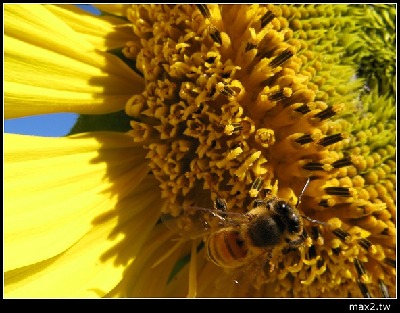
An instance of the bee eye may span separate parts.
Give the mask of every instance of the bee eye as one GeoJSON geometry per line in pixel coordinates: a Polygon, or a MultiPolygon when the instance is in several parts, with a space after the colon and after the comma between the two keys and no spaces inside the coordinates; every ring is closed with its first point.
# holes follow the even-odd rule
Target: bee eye
{"type": "Polygon", "coordinates": [[[301,229],[301,225],[299,217],[295,214],[292,214],[288,220],[288,226],[289,232],[294,233],[299,233],[301,229]]]}
{"type": "Polygon", "coordinates": [[[279,201],[277,204],[276,210],[277,210],[281,213],[286,214],[290,212],[292,210],[289,204],[283,201],[279,201]]]}

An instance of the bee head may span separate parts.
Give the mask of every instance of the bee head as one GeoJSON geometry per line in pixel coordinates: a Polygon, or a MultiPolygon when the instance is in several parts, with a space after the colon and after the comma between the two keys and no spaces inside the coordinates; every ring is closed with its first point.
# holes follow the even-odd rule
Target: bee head
{"type": "Polygon", "coordinates": [[[287,229],[290,234],[298,234],[302,232],[302,226],[300,217],[291,206],[287,202],[283,201],[278,201],[275,208],[276,212],[282,217],[287,227],[287,229]]]}

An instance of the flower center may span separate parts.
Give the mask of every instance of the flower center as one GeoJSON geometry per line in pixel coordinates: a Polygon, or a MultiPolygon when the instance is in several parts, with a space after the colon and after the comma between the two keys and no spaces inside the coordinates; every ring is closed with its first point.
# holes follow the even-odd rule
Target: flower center
{"type": "MultiPolygon", "coordinates": [[[[307,215],[330,223],[330,229],[305,221],[305,231],[315,241],[293,252],[274,251],[272,258],[278,266],[274,272],[262,277],[264,283],[280,281],[278,294],[287,295],[291,293],[294,274],[298,276],[298,295],[313,295],[321,291],[320,287],[304,288],[319,279],[324,290],[340,290],[339,285],[349,284],[350,293],[358,294],[369,280],[361,261],[373,254],[372,263],[381,269],[375,272],[383,278],[382,261],[385,257],[385,250],[366,239],[378,226],[366,221],[360,226],[352,220],[344,222],[341,218],[358,218],[386,208],[386,204],[369,202],[363,193],[364,187],[357,172],[365,159],[349,148],[351,125],[339,117],[352,112],[361,81],[351,79],[355,72],[349,60],[339,58],[346,50],[336,43],[342,40],[340,31],[329,26],[334,17],[346,12],[347,6],[333,6],[301,8],[271,5],[145,5],[134,6],[128,15],[138,40],[127,43],[124,53],[126,57],[136,60],[136,67],[144,76],[146,88],[142,94],[133,96],[126,105],[126,113],[131,116],[132,137],[147,148],[152,173],[160,183],[162,195],[168,202],[165,213],[177,215],[188,206],[212,207],[212,203],[218,198],[226,199],[228,210],[244,214],[260,191],[268,189],[273,194],[294,204],[308,177],[315,178],[303,195],[301,210],[307,215]],[[351,263],[351,271],[340,271],[346,263],[351,263]],[[335,53],[325,54],[335,49],[335,53]]],[[[394,230],[388,214],[382,222],[389,231],[394,230]]],[[[350,21],[343,19],[341,27],[345,27],[350,21]]]]}
{"type": "Polygon", "coordinates": [[[150,8],[145,7],[139,10],[135,19],[141,22],[133,29],[140,34],[142,46],[136,60],[138,69],[143,73],[147,88],[142,94],[132,97],[126,108],[127,113],[135,118],[132,124],[134,139],[146,141],[153,174],[159,180],[163,195],[170,203],[170,213],[177,214],[181,207],[187,205],[209,205],[218,197],[227,199],[229,208],[241,210],[250,203],[249,190],[254,198],[257,194],[251,186],[258,176],[264,180],[257,190],[274,188],[274,182],[278,180],[281,195],[296,197],[291,190],[299,190],[313,169],[333,169],[332,162],[320,161],[327,156],[326,147],[344,139],[341,133],[326,135],[321,129],[327,120],[341,110],[341,104],[329,106],[317,99],[315,88],[311,88],[309,71],[315,67],[315,56],[310,50],[297,55],[304,45],[302,40],[293,38],[286,19],[276,7],[249,6],[244,20],[237,19],[244,7],[238,6],[221,8],[202,6],[198,9],[194,6],[161,6],[150,8]]]}

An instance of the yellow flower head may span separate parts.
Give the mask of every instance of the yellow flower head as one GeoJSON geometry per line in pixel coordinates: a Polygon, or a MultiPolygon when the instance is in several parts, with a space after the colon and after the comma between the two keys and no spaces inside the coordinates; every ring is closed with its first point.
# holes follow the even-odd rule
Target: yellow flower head
{"type": "MultiPolygon", "coordinates": [[[[145,193],[147,197],[138,211],[125,211],[130,217],[140,211],[135,223],[145,231],[128,262],[120,283],[102,296],[225,297],[394,297],[396,293],[395,118],[393,72],[382,74],[369,67],[357,68],[376,54],[370,47],[370,37],[361,35],[365,24],[380,20],[379,27],[371,26],[377,33],[392,30],[393,7],[377,8],[361,5],[183,5],[145,5],[97,6],[111,14],[102,18],[113,26],[107,40],[94,39],[86,27],[67,19],[73,29],[82,29],[89,42],[108,50],[111,62],[130,73],[123,80],[111,75],[112,85],[104,89],[109,98],[98,102],[98,113],[116,111],[124,103],[125,112],[130,118],[130,130],[116,140],[136,155],[123,162],[137,161],[132,168],[121,166],[117,175],[107,175],[117,205],[145,193]],[[150,293],[155,279],[160,286],[156,294],[150,293]],[[123,183],[114,183],[112,176],[124,176],[123,183]],[[378,77],[386,77],[385,88],[376,81],[378,77]],[[115,109],[107,107],[107,101],[114,103],[115,109]]],[[[52,6],[50,10],[61,16],[70,11],[52,6]]],[[[391,56],[394,49],[390,46],[380,54],[391,56]]],[[[99,69],[108,73],[110,67],[104,63],[99,69]]],[[[95,49],[99,58],[105,53],[95,49]]]]}
{"type": "Polygon", "coordinates": [[[352,144],[351,127],[344,127],[339,117],[355,112],[354,103],[362,83],[360,80],[350,81],[356,70],[348,57],[341,61],[338,56],[346,53],[346,46],[338,44],[344,37],[340,32],[352,22],[347,18],[333,20],[334,15],[357,9],[344,6],[297,7],[269,5],[211,5],[179,6],[135,6],[128,11],[128,19],[141,22],[133,25],[134,33],[142,40],[129,43],[125,49],[125,57],[136,59],[136,67],[144,76],[146,88],[142,94],[133,96],[127,105],[126,112],[133,117],[131,133],[135,140],[146,143],[152,172],[159,181],[163,196],[169,200],[165,212],[175,216],[190,206],[212,207],[211,200],[225,199],[229,210],[244,214],[261,189],[269,189],[277,196],[294,204],[308,177],[313,179],[304,194],[301,209],[305,215],[326,222],[329,227],[306,221],[303,236],[310,237],[315,241],[292,252],[274,248],[271,263],[277,267],[268,274],[260,270],[261,279],[254,283],[257,288],[269,283],[274,284],[274,295],[279,296],[311,297],[322,296],[358,296],[368,293],[363,289],[367,283],[374,295],[379,295],[379,281],[383,281],[386,271],[393,272],[383,260],[393,257],[393,250],[374,245],[369,239],[372,234],[395,229],[389,208],[383,201],[371,202],[365,194],[365,175],[348,175],[348,168],[356,168],[362,161],[359,155],[347,151],[352,144]],[[388,212],[379,229],[373,222],[361,222],[383,211],[388,212]],[[364,267],[364,263],[375,268],[373,277],[369,277],[364,267]],[[331,51],[335,51],[335,56],[325,56],[331,51]],[[329,27],[334,22],[337,29],[329,27]]]}

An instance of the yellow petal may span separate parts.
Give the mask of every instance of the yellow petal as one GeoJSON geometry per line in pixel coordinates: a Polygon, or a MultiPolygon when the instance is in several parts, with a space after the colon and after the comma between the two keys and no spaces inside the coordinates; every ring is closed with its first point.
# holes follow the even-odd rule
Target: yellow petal
{"type": "Polygon", "coordinates": [[[93,220],[92,227],[87,233],[68,249],[60,254],[48,260],[37,263],[27,267],[14,270],[5,273],[5,297],[91,297],[104,296],[118,284],[125,276],[126,268],[131,266],[137,254],[157,220],[161,208],[156,204],[160,202],[159,196],[151,197],[157,184],[154,179],[146,179],[135,191],[130,197],[118,202],[115,208],[93,220]]]}
{"type": "MultiPolygon", "coordinates": [[[[85,11],[79,8],[75,5],[63,4],[65,5],[48,5],[45,7],[71,27],[75,31],[100,50],[105,51],[112,49],[124,47],[125,43],[133,39],[132,25],[123,19],[110,16],[96,16],[85,11]]],[[[114,7],[118,5],[105,5],[108,7],[114,7]]]]}
{"type": "Polygon", "coordinates": [[[149,171],[144,161],[145,151],[134,145],[129,137],[120,133],[97,132],[61,138],[46,138],[6,134],[4,138],[5,155],[4,174],[5,183],[4,192],[4,270],[11,270],[50,258],[64,251],[76,242],[93,227],[93,220],[111,210],[137,187],[149,171]]]}
{"type": "MultiPolygon", "coordinates": [[[[153,230],[140,251],[132,265],[126,270],[125,277],[117,287],[107,296],[110,297],[165,297],[168,279],[173,268],[180,257],[190,252],[191,242],[185,241],[171,255],[162,262],[158,264],[159,259],[169,252],[176,244],[177,235],[168,230],[164,225],[158,224],[153,230]]],[[[185,284],[186,290],[187,293],[187,284],[185,284]]],[[[186,296],[184,294],[180,296],[186,296]]]]}
{"type": "MultiPolygon", "coordinates": [[[[52,13],[45,5],[5,5],[5,52],[5,85],[5,117],[9,118],[56,112],[72,112],[86,114],[96,114],[112,112],[123,109],[127,100],[133,94],[139,92],[143,89],[143,79],[115,56],[98,50],[82,35],[78,33],[62,20],[52,13]]],[[[110,34],[104,33],[104,38],[110,34]]]]}

